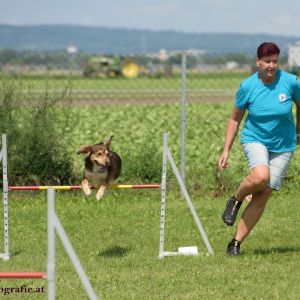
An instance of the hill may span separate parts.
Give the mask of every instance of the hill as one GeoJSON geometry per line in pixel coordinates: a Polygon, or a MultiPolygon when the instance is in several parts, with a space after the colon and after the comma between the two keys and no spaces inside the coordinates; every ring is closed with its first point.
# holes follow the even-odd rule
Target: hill
{"type": "Polygon", "coordinates": [[[130,54],[151,53],[156,52],[163,48],[169,51],[189,49],[202,49],[210,53],[254,53],[257,47],[261,42],[268,41],[273,41],[277,43],[283,51],[287,49],[288,45],[300,40],[300,37],[292,37],[276,35],[260,34],[218,33],[188,33],[172,31],[157,31],[99,27],[95,27],[64,25],[36,25],[26,26],[0,25],[0,49],[44,51],[58,51],[65,50],[68,46],[73,45],[77,47],[80,52],[93,53],[118,54],[130,54]]]}

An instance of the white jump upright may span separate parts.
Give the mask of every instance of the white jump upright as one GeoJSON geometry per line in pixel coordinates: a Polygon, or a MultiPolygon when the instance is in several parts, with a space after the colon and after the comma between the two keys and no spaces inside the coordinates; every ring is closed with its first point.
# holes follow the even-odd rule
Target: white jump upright
{"type": "Polygon", "coordinates": [[[48,212],[48,261],[47,265],[48,291],[48,300],[55,300],[55,233],[56,231],[72,263],[85,289],[88,296],[90,300],[95,300],[99,299],[96,294],[85,273],[82,267],[74,249],[59,219],[55,212],[55,189],[49,188],[47,192],[48,212]]]}
{"type": "Polygon", "coordinates": [[[9,228],[8,215],[9,217],[8,210],[8,182],[7,151],[7,145],[6,134],[2,134],[2,148],[0,152],[0,161],[2,161],[3,177],[3,195],[4,217],[4,253],[0,253],[0,257],[4,260],[9,260],[10,258],[9,245],[9,228]]]}
{"type": "Polygon", "coordinates": [[[168,147],[168,134],[166,133],[164,134],[163,155],[162,174],[161,191],[161,208],[160,231],[159,258],[161,259],[167,256],[182,255],[182,254],[187,255],[195,255],[194,251],[190,253],[188,252],[180,252],[182,251],[174,252],[164,251],[165,223],[166,207],[166,189],[167,167],[167,162],[169,161],[173,171],[176,177],[181,189],[181,191],[187,203],[204,242],[207,248],[209,254],[213,254],[213,250],[207,237],[204,229],[196,212],[191,199],[186,189],[182,179],[176,166],[170,151],[168,147]]]}

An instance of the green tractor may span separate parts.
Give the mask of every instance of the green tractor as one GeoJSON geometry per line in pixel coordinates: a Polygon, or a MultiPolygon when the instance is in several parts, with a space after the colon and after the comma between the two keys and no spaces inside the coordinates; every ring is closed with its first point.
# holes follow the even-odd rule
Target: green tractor
{"type": "Polygon", "coordinates": [[[136,78],[139,72],[139,67],[137,63],[133,59],[129,58],[123,58],[119,56],[92,56],[87,60],[83,75],[87,77],[111,78],[123,76],[127,78],[136,78]]]}

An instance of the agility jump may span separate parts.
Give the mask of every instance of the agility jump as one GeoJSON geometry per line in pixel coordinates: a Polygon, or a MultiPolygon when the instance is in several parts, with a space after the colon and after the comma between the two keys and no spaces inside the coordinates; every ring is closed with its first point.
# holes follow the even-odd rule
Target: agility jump
{"type": "MultiPolygon", "coordinates": [[[[11,190],[19,190],[17,191],[26,190],[46,190],[50,188],[54,189],[55,190],[79,190],[83,189],[81,185],[73,185],[69,186],[9,186],[8,189],[11,190]]],[[[150,184],[130,185],[126,185],[118,184],[116,185],[112,185],[108,188],[111,189],[153,189],[160,188],[160,184],[150,184]]],[[[91,189],[97,189],[97,188],[90,186],[91,189]]]]}
{"type": "Polygon", "coordinates": [[[17,279],[20,278],[40,278],[42,279],[47,278],[47,274],[43,272],[0,272],[0,278],[13,278],[17,279]]]}
{"type": "MultiPolygon", "coordinates": [[[[213,254],[213,251],[199,218],[195,210],[192,202],[181,177],[175,164],[168,146],[168,135],[166,132],[164,135],[163,153],[162,176],[161,184],[137,184],[131,185],[119,184],[111,185],[109,189],[161,189],[161,212],[159,254],[159,258],[163,258],[169,256],[184,254],[184,255],[188,254],[195,255],[194,250],[190,253],[182,253],[178,247],[178,252],[169,252],[164,250],[164,240],[165,236],[164,232],[166,207],[166,192],[167,162],[169,161],[179,184],[183,195],[184,196],[199,231],[208,251],[208,254],[213,254]]],[[[2,148],[0,152],[0,160],[2,160],[3,168],[3,188],[4,210],[4,230],[5,234],[4,236],[5,252],[0,254],[0,258],[8,260],[10,259],[9,247],[8,214],[8,191],[30,191],[28,190],[36,191],[53,189],[54,190],[82,190],[82,185],[48,186],[8,186],[7,161],[7,152],[6,135],[2,133],[2,148]]],[[[95,187],[90,186],[91,190],[95,187]]],[[[180,247],[183,248],[190,248],[188,247],[180,247]]]]}

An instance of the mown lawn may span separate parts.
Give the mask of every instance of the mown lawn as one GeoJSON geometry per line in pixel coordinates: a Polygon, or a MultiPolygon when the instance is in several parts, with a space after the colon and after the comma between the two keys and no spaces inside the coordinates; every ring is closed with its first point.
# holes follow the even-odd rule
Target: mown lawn
{"type": "MultiPolygon", "coordinates": [[[[165,251],[175,251],[182,246],[198,246],[200,255],[193,257],[169,257],[162,260],[158,260],[160,213],[160,190],[110,190],[102,202],[96,202],[93,197],[87,199],[79,192],[56,192],[56,211],[97,294],[103,299],[299,299],[300,289],[298,282],[300,275],[300,250],[299,215],[300,203],[298,190],[288,191],[284,189],[279,193],[274,194],[261,221],[242,246],[241,255],[236,258],[228,257],[224,251],[235,229],[222,224],[220,217],[227,197],[214,198],[209,191],[202,194],[192,192],[191,197],[214,250],[214,255],[206,256],[206,249],[191,215],[176,186],[168,186],[166,220],[166,236],[165,251]]],[[[1,271],[46,271],[47,256],[46,199],[46,192],[10,192],[10,232],[12,257],[10,261],[0,261],[1,271]]],[[[57,282],[57,299],[86,299],[87,297],[77,276],[60,242],[57,242],[57,262],[56,266],[57,282]]],[[[0,299],[47,299],[47,281],[40,279],[31,280],[1,279],[0,288],[25,286],[37,288],[44,287],[44,293],[14,293],[5,296],[1,294],[0,299]]]]}

